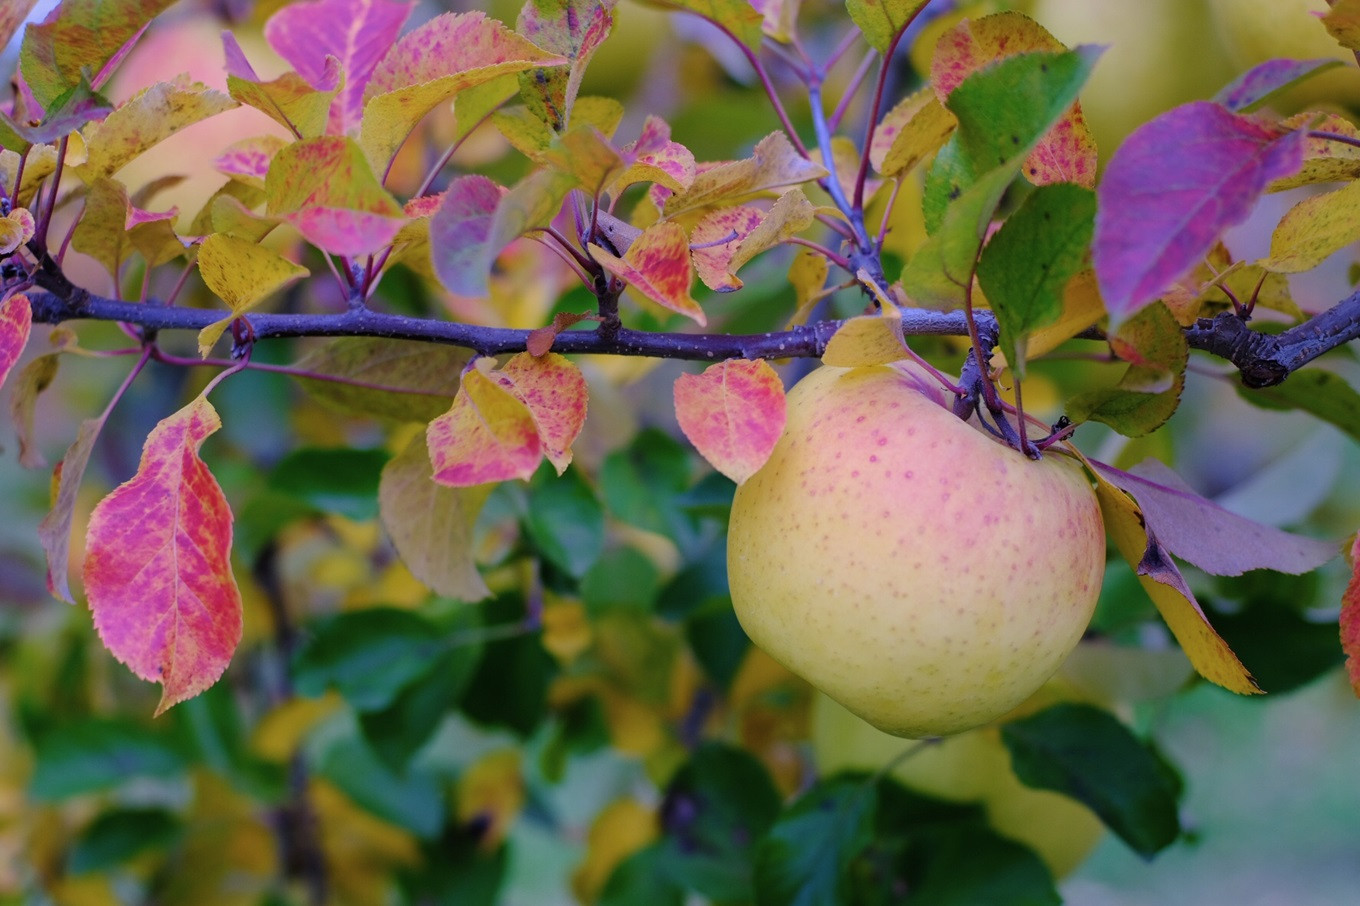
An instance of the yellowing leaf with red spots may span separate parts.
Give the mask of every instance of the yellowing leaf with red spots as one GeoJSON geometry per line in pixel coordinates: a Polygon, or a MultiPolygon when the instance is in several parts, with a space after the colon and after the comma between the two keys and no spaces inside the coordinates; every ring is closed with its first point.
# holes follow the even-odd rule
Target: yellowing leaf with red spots
{"type": "Polygon", "coordinates": [[[1163,618],[1194,667],[1206,679],[1238,694],[1259,694],[1261,690],[1235,654],[1211,626],[1170,556],[1145,526],[1143,515],[1135,501],[1089,466],[1087,471],[1097,479],[1097,493],[1108,534],[1114,541],[1121,555],[1134,569],[1141,585],[1154,602],[1163,618]]]}
{"type": "Polygon", "coordinates": [[[359,141],[375,167],[384,167],[408,135],[429,111],[466,89],[530,68],[563,66],[567,59],[541,49],[497,21],[479,12],[439,15],[403,36],[379,62],[366,89],[359,141]]]}
{"type": "Polygon", "coordinates": [[[221,234],[214,234],[206,238],[200,248],[198,260],[200,274],[210,291],[227,303],[233,314],[202,329],[199,334],[198,343],[200,355],[205,357],[233,319],[248,311],[264,298],[309,274],[308,269],[292,262],[266,247],[241,239],[221,234]]]}
{"type": "Polygon", "coordinates": [[[799,188],[794,188],[781,195],[757,227],[742,239],[731,260],[730,267],[734,271],[750,261],[754,256],[775,246],[796,235],[812,225],[816,211],[799,188]]]}
{"type": "Polygon", "coordinates": [[[539,357],[526,352],[515,356],[498,372],[491,376],[509,380],[513,394],[527,407],[537,427],[544,455],[554,466],[560,476],[572,460],[571,446],[583,427],[587,412],[588,390],[585,380],[579,369],[563,356],[551,352],[539,357]]]}
{"type": "Polygon", "coordinates": [[[0,387],[3,383],[18,359],[27,343],[31,330],[32,317],[30,301],[24,294],[15,294],[0,304],[0,387]]]}
{"type": "Polygon", "coordinates": [[[88,153],[87,161],[74,170],[87,183],[99,177],[111,176],[129,162],[171,135],[188,126],[237,106],[237,102],[227,95],[182,76],[171,81],[157,83],[143,90],[119,106],[102,121],[90,124],[84,132],[88,153]]]}
{"type": "Polygon", "coordinates": [[[0,255],[8,255],[29,241],[35,233],[35,223],[31,213],[25,208],[20,207],[12,209],[9,214],[0,219],[0,255]]]}
{"type": "Polygon", "coordinates": [[[1346,554],[1347,562],[1352,572],[1346,588],[1343,594],[1340,621],[1341,640],[1343,649],[1347,657],[1346,665],[1352,688],[1360,698],[1360,534],[1352,539],[1346,554]]]}
{"type": "Polygon", "coordinates": [[[612,274],[628,283],[634,291],[668,309],[690,317],[702,326],[706,324],[706,317],[696,301],[690,295],[692,270],[688,240],[682,226],[672,221],[666,221],[646,229],[633,241],[622,259],[594,243],[589,246],[591,254],[599,264],[612,274]]]}
{"type": "Polygon", "coordinates": [[[715,209],[704,216],[691,233],[692,257],[695,269],[701,281],[712,290],[719,292],[730,292],[740,288],[744,283],[733,274],[732,259],[742,242],[765,218],[764,212],[753,206],[743,205],[715,209]]]}
{"type": "Polygon", "coordinates": [[[696,175],[696,163],[693,153],[685,146],[671,140],[670,126],[658,116],[647,116],[638,139],[624,148],[622,155],[628,163],[627,169],[614,182],[610,189],[611,195],[616,196],[625,188],[633,183],[645,181],[665,186],[675,192],[685,191],[693,182],[696,175]]]}
{"type": "Polygon", "coordinates": [[[751,158],[722,163],[700,171],[686,191],[671,195],[665,202],[664,210],[667,217],[702,208],[732,203],[763,192],[820,179],[828,174],[824,167],[800,155],[782,132],[774,132],[756,144],[751,158]]]}
{"type": "Polygon", "coordinates": [[[890,309],[879,315],[864,315],[847,319],[836,332],[828,343],[822,358],[824,364],[840,367],[852,367],[890,363],[907,357],[908,353],[902,333],[900,312],[890,309]]]}
{"type": "Polygon", "coordinates": [[[674,384],[676,414],[681,429],[702,456],[719,471],[739,484],[752,476],[765,463],[784,429],[786,417],[784,388],[779,377],[765,359],[747,360],[726,360],[711,366],[700,374],[684,374],[674,384]]]}
{"type": "Polygon", "coordinates": [[[473,554],[473,526],[491,487],[455,488],[435,483],[425,436],[416,435],[404,450],[384,466],[379,484],[378,497],[381,519],[400,557],[414,576],[439,595],[461,601],[478,601],[490,593],[476,566],[473,554]]]}
{"type": "Polygon", "coordinates": [[[1305,198],[1288,211],[1280,220],[1272,235],[1269,257],[1257,263],[1268,270],[1277,273],[1298,273],[1312,269],[1336,252],[1360,239],[1360,182],[1353,181],[1338,190],[1305,198]]]}
{"type": "Polygon", "coordinates": [[[240,140],[231,145],[213,161],[214,167],[220,172],[240,182],[262,189],[270,165],[275,155],[287,145],[286,139],[276,135],[263,135],[240,140]]]}
{"type": "Polygon", "coordinates": [[[543,455],[539,431],[532,414],[511,389],[476,366],[466,370],[450,410],[429,423],[426,436],[435,482],[452,487],[469,487],[483,483],[531,477],[543,455]]]}
{"type": "MultiPolygon", "coordinates": [[[[931,82],[942,103],[970,74],[998,60],[1019,54],[1038,51],[1062,51],[1067,49],[1038,23],[1020,13],[1003,12],[973,20],[966,19],[940,37],[931,66],[931,82]]],[[[1096,145],[1077,102],[1039,142],[1023,164],[1022,171],[1028,180],[1035,185],[1070,182],[1094,189],[1097,163],[1096,145]]]]}
{"type": "Polygon", "coordinates": [[[247,60],[239,44],[230,32],[224,32],[223,39],[228,89],[232,99],[261,111],[301,138],[319,137],[326,129],[333,100],[341,87],[342,73],[339,61],[333,56],[327,58],[323,72],[314,83],[293,71],[267,82],[261,81],[247,60]]]}
{"type": "Polygon", "coordinates": [[[162,683],[163,693],[156,714],[211,687],[223,673],[242,635],[242,601],[229,565],[233,517],[220,487],[197,454],[203,441],[220,427],[220,418],[203,396],[160,422],[147,437],[137,473],[102,500],[89,518],[83,578],[96,629],[108,650],[141,678],[162,683]]]}
{"type": "MultiPolygon", "coordinates": [[[[1344,182],[1360,177],[1360,149],[1357,145],[1331,139],[1309,136],[1304,139],[1303,164],[1298,171],[1269,183],[1268,191],[1275,192],[1306,185],[1328,182],[1344,182]]],[[[1343,116],[1332,113],[1323,114],[1315,110],[1300,113],[1283,121],[1282,125],[1296,129],[1306,129],[1345,136],[1353,142],[1360,143],[1360,129],[1343,116]]]]}
{"type": "Polygon", "coordinates": [[[874,167],[885,176],[896,176],[909,170],[940,148],[957,127],[957,117],[945,107],[932,89],[926,88],[906,98],[889,111],[878,124],[870,148],[870,160],[874,167]]]}
{"type": "Polygon", "coordinates": [[[268,215],[281,217],[293,225],[308,241],[327,252],[348,256],[372,253],[391,242],[406,219],[402,208],[378,181],[360,148],[351,138],[328,136],[298,141],[279,151],[272,161],[265,182],[268,215]]]}

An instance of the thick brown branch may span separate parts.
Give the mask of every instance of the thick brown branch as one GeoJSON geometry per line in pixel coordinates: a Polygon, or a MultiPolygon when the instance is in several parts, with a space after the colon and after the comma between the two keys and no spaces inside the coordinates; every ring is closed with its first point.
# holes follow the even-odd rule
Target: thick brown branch
{"type": "Polygon", "coordinates": [[[1291,373],[1319,356],[1360,336],[1360,292],[1356,292],[1321,314],[1277,335],[1251,330],[1245,322],[1232,312],[1221,313],[1212,319],[1201,319],[1185,332],[1190,346],[1227,359],[1239,369],[1243,383],[1252,389],[1273,386],[1284,381],[1291,373]]]}

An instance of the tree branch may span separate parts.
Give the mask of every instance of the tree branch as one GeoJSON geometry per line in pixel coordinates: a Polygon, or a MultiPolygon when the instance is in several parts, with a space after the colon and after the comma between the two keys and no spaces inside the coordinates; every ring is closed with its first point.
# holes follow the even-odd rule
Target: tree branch
{"type": "Polygon", "coordinates": [[[1263,388],[1280,384],[1294,371],[1326,352],[1360,337],[1360,291],[1309,320],[1279,334],[1268,334],[1251,330],[1245,321],[1232,312],[1224,312],[1211,319],[1201,319],[1185,331],[1189,346],[1226,359],[1239,369],[1243,384],[1251,388],[1263,388]]]}

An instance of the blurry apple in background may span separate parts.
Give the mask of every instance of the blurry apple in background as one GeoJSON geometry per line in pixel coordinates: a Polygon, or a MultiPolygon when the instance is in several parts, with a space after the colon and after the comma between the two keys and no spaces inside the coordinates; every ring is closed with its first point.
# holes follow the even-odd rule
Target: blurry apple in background
{"type": "Polygon", "coordinates": [[[1271,58],[1288,57],[1305,59],[1328,57],[1340,60],[1346,65],[1318,75],[1288,92],[1284,104],[1289,110],[1321,104],[1360,106],[1360,71],[1353,52],[1340,46],[1314,14],[1328,11],[1327,0],[1209,0],[1215,26],[1236,65],[1242,70],[1271,58]]]}
{"type": "MultiPolygon", "coordinates": [[[[1102,159],[1107,159],[1127,134],[1156,115],[1184,102],[1211,97],[1237,73],[1219,37],[1206,0],[1036,0],[1026,11],[1064,44],[1098,43],[1109,46],[1080,96],[1083,109],[1095,135],[1102,159]]],[[[1261,5],[1271,5],[1279,0],[1262,0],[1261,5]]]]}

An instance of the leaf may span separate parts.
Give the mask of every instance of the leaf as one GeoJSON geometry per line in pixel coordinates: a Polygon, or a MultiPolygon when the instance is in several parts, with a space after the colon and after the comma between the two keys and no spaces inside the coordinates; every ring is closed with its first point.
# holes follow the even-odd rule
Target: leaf
{"type": "Polygon", "coordinates": [[[1137,500],[1148,530],[1173,554],[1214,575],[1235,576],[1254,569],[1269,569],[1296,575],[1309,572],[1336,557],[1337,549],[1334,544],[1284,532],[1237,515],[1196,494],[1168,467],[1156,459],[1146,459],[1127,472],[1102,463],[1092,463],[1111,482],[1137,500]]]}
{"type": "Polygon", "coordinates": [[[171,778],[188,768],[188,759],[171,738],[144,725],[125,720],[86,718],[78,722],[62,725],[45,733],[35,741],[34,770],[29,786],[30,795],[41,801],[55,801],[90,793],[112,790],[140,778],[171,778]]]}
{"type": "Polygon", "coordinates": [[[534,0],[522,6],[515,30],[539,48],[568,61],[567,68],[537,68],[520,75],[521,93],[534,115],[556,132],[565,131],[571,124],[571,115],[585,70],[591,58],[613,27],[612,4],[598,0],[534,0]]]}
{"type": "Polygon", "coordinates": [[[1281,126],[1234,114],[1211,102],[1194,102],[1165,113],[1133,132],[1111,158],[1098,191],[1099,204],[1093,248],[1094,265],[1113,328],[1132,316],[1198,263],[1226,229],[1244,221],[1269,183],[1294,173],[1302,163],[1304,132],[1287,132],[1281,126]]]}
{"type": "Polygon", "coordinates": [[[103,499],[90,515],[83,578],[95,625],[106,648],[140,678],[163,683],[163,693],[157,714],[213,685],[225,670],[242,634],[241,597],[230,568],[231,512],[220,487],[197,454],[202,442],[220,427],[219,415],[202,395],[176,413],[160,421],[147,438],[137,473],[103,499]]]}
{"type": "Polygon", "coordinates": [[[568,469],[557,475],[541,467],[534,475],[530,485],[527,513],[524,517],[524,525],[534,544],[546,559],[574,578],[580,579],[599,558],[603,551],[605,539],[605,520],[603,508],[595,494],[576,469],[568,469]]]}
{"type": "Polygon", "coordinates": [[[1346,561],[1352,573],[1342,597],[1342,606],[1339,620],[1342,646],[1346,659],[1347,672],[1355,694],[1360,698],[1360,534],[1353,538],[1350,546],[1346,553],[1346,561]]]}
{"type": "Polygon", "coordinates": [[[678,192],[688,189],[695,179],[696,167],[694,155],[687,147],[671,140],[670,126],[659,117],[650,114],[644,122],[638,139],[623,148],[621,155],[627,163],[627,168],[610,187],[610,194],[616,198],[627,187],[637,182],[652,182],[678,192]]]}
{"type": "Polygon", "coordinates": [[[130,240],[127,234],[127,223],[130,207],[125,188],[120,182],[102,176],[91,183],[86,197],[84,211],[72,234],[71,244],[73,248],[96,259],[116,280],[122,263],[129,253],[130,240]]]}
{"type": "Polygon", "coordinates": [[[435,482],[451,487],[469,487],[483,483],[530,477],[537,467],[543,452],[538,428],[530,411],[514,392],[477,367],[469,367],[463,374],[462,381],[451,409],[428,424],[427,440],[435,482]]]}
{"type": "Polygon", "coordinates": [[[227,75],[227,86],[231,97],[240,103],[260,110],[300,138],[312,138],[322,135],[327,128],[332,104],[341,87],[343,77],[339,61],[332,57],[326,59],[326,67],[315,85],[296,72],[288,72],[269,82],[261,81],[250,65],[234,36],[229,32],[223,32],[223,41],[227,75]]]}
{"type": "Polygon", "coordinates": [[[360,415],[424,423],[447,411],[458,389],[459,376],[469,359],[468,351],[446,345],[372,337],[340,337],[320,346],[297,363],[300,372],[315,374],[315,378],[297,376],[298,381],[308,393],[342,412],[360,415]]]}
{"type": "Polygon", "coordinates": [[[741,239],[729,264],[733,272],[751,260],[754,256],[791,238],[811,226],[816,212],[800,188],[793,188],[782,194],[755,229],[741,239]]]}
{"type": "Polygon", "coordinates": [[[839,367],[853,367],[886,364],[906,358],[909,354],[902,332],[900,311],[886,309],[882,314],[857,316],[844,321],[827,344],[822,360],[824,364],[839,367]]]}
{"type": "Polygon", "coordinates": [[[828,260],[810,249],[803,248],[798,251],[789,267],[787,279],[795,294],[795,312],[790,321],[789,326],[806,323],[817,303],[823,298],[822,293],[830,269],[828,260]]]}
{"type": "Polygon", "coordinates": [[[723,204],[731,204],[758,193],[820,179],[828,175],[823,167],[799,155],[783,132],[773,132],[756,145],[750,158],[718,165],[697,174],[688,189],[670,196],[665,202],[665,215],[669,218],[686,212],[723,204]]]}
{"type": "Polygon", "coordinates": [[[493,373],[529,411],[537,428],[543,454],[553,465],[560,476],[572,459],[571,446],[583,427],[587,412],[588,390],[585,380],[579,369],[563,356],[553,353],[537,357],[525,352],[513,356],[500,371],[493,373]]]}
{"type": "Polygon", "coordinates": [[[1326,13],[1321,15],[1322,22],[1327,31],[1341,46],[1351,50],[1360,50],[1360,4],[1353,0],[1335,0],[1326,13]]]}
{"type": "Polygon", "coordinates": [[[35,145],[53,142],[60,138],[75,134],[78,128],[107,116],[113,109],[113,105],[91,87],[87,79],[82,75],[80,82],[53,101],[40,120],[17,120],[0,110],[0,145],[15,152],[26,153],[35,145]]]}
{"type": "Polygon", "coordinates": [[[1271,59],[1258,64],[1240,75],[1218,92],[1213,100],[1231,112],[1248,113],[1257,110],[1282,92],[1321,72],[1342,65],[1341,61],[1332,58],[1308,59],[1271,59]]]}
{"type": "Polygon", "coordinates": [[[1139,583],[1151,598],[1183,650],[1199,674],[1214,683],[1239,694],[1255,694],[1260,692],[1250,674],[1223,640],[1213,629],[1173,563],[1146,526],[1136,502],[1092,467],[1087,469],[1097,480],[1096,490],[1108,536],[1113,539],[1121,555],[1137,573],[1139,583]]]}
{"type": "Polygon", "coordinates": [[[1360,239],[1360,214],[1354,209],[1360,194],[1360,182],[1351,182],[1339,190],[1309,197],[1297,203],[1281,218],[1272,235],[1269,256],[1258,263],[1267,270],[1278,273],[1298,273],[1313,269],[1333,254],[1360,239]]]}
{"type": "Polygon", "coordinates": [[[113,808],[102,813],[83,830],[69,852],[67,870],[74,875],[109,871],[131,861],[143,853],[170,849],[181,837],[184,830],[179,818],[174,813],[158,808],[113,808]]]}
{"type": "Polygon", "coordinates": [[[1339,428],[1360,442],[1360,394],[1342,376],[1316,368],[1305,368],[1293,373],[1282,384],[1260,389],[1238,388],[1239,395],[1250,403],[1264,408],[1279,409],[1299,409],[1339,428]]]}
{"type": "Polygon", "coordinates": [[[264,34],[271,47],[316,89],[326,85],[329,78],[327,57],[338,59],[344,73],[345,83],[330,108],[327,132],[333,135],[346,135],[359,126],[364,91],[380,60],[390,52],[412,7],[410,3],[381,0],[305,0],[281,8],[266,22],[264,34]]]}
{"type": "Polygon", "coordinates": [[[37,0],[13,0],[0,8],[0,45],[8,46],[11,40],[24,23],[35,4],[37,0]]]}
{"type": "MultiPolygon", "coordinates": [[[[1034,20],[1015,12],[1003,12],[976,19],[965,19],[941,36],[931,62],[931,81],[941,102],[947,103],[950,95],[968,76],[1003,59],[1027,52],[1062,52],[1067,48],[1034,20]]],[[[1070,182],[1089,188],[1095,188],[1097,153],[1095,143],[1078,103],[1073,103],[1031,150],[1021,171],[1036,185],[1070,182]]]]}
{"type": "Polygon", "coordinates": [[[24,350],[31,332],[32,315],[30,303],[26,295],[20,293],[9,296],[0,306],[0,385],[2,387],[8,375],[24,350]]]}
{"type": "Polygon", "coordinates": [[[299,695],[316,698],[333,688],[356,710],[362,712],[379,711],[389,706],[400,692],[424,676],[447,647],[437,626],[414,612],[385,607],[375,607],[337,615],[308,632],[293,658],[290,672],[299,695]]]}
{"type": "Polygon", "coordinates": [[[957,120],[953,113],[944,107],[933,89],[925,88],[902,100],[883,117],[876,128],[870,150],[870,162],[884,176],[898,176],[909,171],[940,148],[957,127],[957,120]]]}
{"type": "Polygon", "coordinates": [[[288,260],[272,250],[261,245],[221,234],[213,234],[205,239],[200,247],[198,258],[199,271],[208,289],[225,302],[232,311],[231,315],[202,329],[198,338],[199,353],[205,359],[222,333],[231,322],[253,308],[263,299],[309,274],[307,269],[288,260]]]}
{"type": "Polygon", "coordinates": [[[691,296],[692,270],[688,240],[682,226],[674,221],[664,221],[644,230],[630,246],[622,259],[594,243],[589,245],[590,254],[605,270],[628,283],[635,292],[667,309],[683,314],[702,326],[707,324],[706,315],[691,296]]]}
{"type": "Polygon", "coordinates": [[[75,603],[69,585],[70,557],[70,539],[79,489],[95,442],[105,422],[105,416],[82,421],[76,438],[66,452],[54,475],[54,496],[52,508],[39,525],[38,534],[47,559],[46,584],[53,596],[69,603],[75,603]]]}
{"type": "Polygon", "coordinates": [[[315,511],[338,514],[352,520],[361,521],[372,519],[378,515],[377,495],[380,474],[390,458],[385,450],[342,447],[305,447],[292,451],[278,462],[269,473],[266,487],[306,504],[315,511]]]}
{"type": "Polygon", "coordinates": [[[233,143],[213,161],[215,169],[241,182],[262,190],[269,167],[277,153],[289,143],[278,135],[270,134],[243,139],[233,143]]]}
{"type": "Polygon", "coordinates": [[[100,177],[110,177],[128,163],[163,140],[186,127],[237,106],[233,99],[198,82],[192,82],[185,75],[168,82],[159,82],[144,89],[120,105],[104,119],[87,127],[84,134],[89,156],[85,164],[73,169],[88,184],[100,177]]]}
{"type": "MultiPolygon", "coordinates": [[[[384,168],[414,127],[432,109],[469,88],[534,67],[545,68],[567,64],[567,59],[540,49],[499,22],[478,11],[459,14],[443,13],[407,33],[388,50],[376,67],[365,90],[360,142],[374,168],[384,168]]],[[[466,118],[459,109],[460,129],[466,118]]]]}
{"type": "Polygon", "coordinates": [[[800,906],[835,906],[847,902],[852,873],[849,869],[853,860],[874,838],[874,814],[877,804],[876,787],[854,777],[822,781],[802,795],[783,812],[758,845],[755,857],[755,885],[760,903],[800,906]]]}
{"type": "Polygon", "coordinates": [[[1165,305],[1159,303],[1142,308],[1132,319],[1125,322],[1111,339],[1111,349],[1130,364],[1115,387],[1079,393],[1068,401],[1067,414],[1077,423],[1089,420],[1101,421],[1129,437],[1143,436],[1157,429],[1167,421],[1177,408],[1184,385],[1184,374],[1188,358],[1188,345],[1178,324],[1165,305]]]}
{"type": "Polygon", "coordinates": [[[1024,376],[1024,345],[1029,333],[1058,319],[1062,312],[1067,283],[1086,263],[1096,210],[1095,192],[1066,182],[1035,189],[986,244],[978,264],[978,279],[999,322],[1002,349],[1018,376],[1024,376]]]}
{"type": "Polygon", "coordinates": [[[698,276],[705,285],[716,292],[730,292],[740,288],[744,283],[732,273],[734,269],[731,262],[741,243],[765,219],[765,213],[754,206],[741,205],[714,209],[704,216],[691,232],[690,241],[693,246],[692,259],[698,276]]]}
{"type": "Polygon", "coordinates": [[[846,0],[846,8],[851,19],[863,34],[868,44],[881,54],[887,54],[895,39],[908,26],[928,0],[846,0]]]}
{"type": "Polygon", "coordinates": [[[560,333],[583,320],[591,319],[598,320],[598,316],[588,313],[559,312],[554,315],[551,324],[530,331],[526,341],[526,351],[532,356],[543,356],[550,352],[555,339],[560,333]]]}
{"type": "Polygon", "coordinates": [[[48,108],[67,91],[80,83],[83,69],[88,71],[95,83],[105,66],[142,33],[147,23],[171,4],[174,0],[67,0],[51,11],[41,24],[31,24],[26,28],[20,51],[20,70],[33,96],[44,108],[48,108]]]}
{"type": "MultiPolygon", "coordinates": [[[[1360,177],[1360,147],[1341,141],[1309,135],[1305,140],[1302,165],[1294,174],[1272,181],[1267,190],[1272,192],[1324,182],[1346,182],[1360,177]]],[[[1360,130],[1346,118],[1337,114],[1306,111],[1284,121],[1283,125],[1290,128],[1334,134],[1360,142],[1360,130]]]]}
{"type": "Polygon", "coordinates": [[[287,220],[310,242],[325,251],[340,255],[353,256],[372,253],[393,240],[405,219],[403,209],[377,180],[358,144],[348,137],[318,137],[292,143],[275,156],[266,178],[267,213],[287,220]]]}
{"type": "Polygon", "coordinates": [[[1071,796],[1091,808],[1129,847],[1148,858],[1175,842],[1180,832],[1177,810],[1178,784],[1156,755],[1107,710],[1084,704],[1065,703],[1055,705],[1028,717],[1002,724],[1001,731],[1016,775],[1028,786],[1052,790],[1071,796]]]}
{"type": "Polygon", "coordinates": [[[676,416],[682,431],[703,457],[715,468],[740,485],[765,463],[783,431],[786,415],[783,385],[777,373],[764,359],[723,361],[708,367],[700,374],[682,374],[674,383],[674,393],[676,416]]]}
{"type": "MultiPolygon", "coordinates": [[[[7,256],[29,241],[35,235],[36,225],[32,215],[26,208],[19,207],[13,209],[0,220],[0,256],[7,256]]],[[[0,374],[0,384],[4,377],[0,374]]]]}
{"type": "Polygon", "coordinates": [[[413,575],[439,595],[461,601],[478,601],[491,593],[477,569],[473,553],[473,526],[490,490],[489,486],[473,488],[451,488],[434,482],[430,455],[424,436],[417,435],[383,468],[378,491],[378,503],[382,521],[399,555],[413,575]]]}
{"type": "MultiPolygon", "coordinates": [[[[18,373],[11,395],[11,419],[14,424],[19,447],[19,463],[25,468],[43,468],[47,463],[34,440],[34,417],[37,398],[54,380],[58,370],[61,351],[36,356],[18,373]]],[[[0,378],[4,369],[0,367],[0,378]]],[[[0,317],[1,326],[4,318],[0,317]]],[[[0,326],[0,334],[4,327],[0,326]]]]}
{"type": "Polygon", "coordinates": [[[443,194],[441,203],[429,220],[431,256],[435,272],[448,289],[467,295],[480,295],[485,286],[487,267],[499,249],[488,249],[496,208],[507,191],[483,175],[468,175],[455,178],[443,194]]]}

